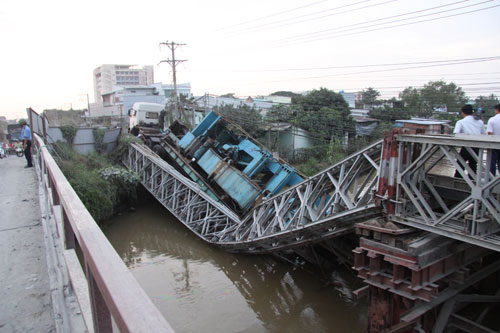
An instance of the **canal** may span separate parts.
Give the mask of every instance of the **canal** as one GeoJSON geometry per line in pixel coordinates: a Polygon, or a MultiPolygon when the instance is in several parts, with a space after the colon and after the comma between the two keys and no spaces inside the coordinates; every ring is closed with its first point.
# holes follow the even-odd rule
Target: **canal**
{"type": "Polygon", "coordinates": [[[351,289],[362,286],[352,271],[341,269],[332,273],[323,273],[317,268],[310,265],[293,265],[266,255],[254,256],[228,253],[205,243],[193,234],[151,197],[134,211],[117,216],[104,229],[105,234],[143,288],[177,332],[365,332],[367,323],[367,308],[365,302],[357,302],[352,298],[351,289]]]}

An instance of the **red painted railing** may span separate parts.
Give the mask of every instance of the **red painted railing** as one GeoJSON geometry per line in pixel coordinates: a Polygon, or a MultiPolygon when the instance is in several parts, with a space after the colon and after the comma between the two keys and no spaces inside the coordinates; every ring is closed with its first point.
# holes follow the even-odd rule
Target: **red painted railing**
{"type": "Polygon", "coordinates": [[[33,159],[38,163],[39,177],[47,194],[50,209],[54,214],[55,219],[63,228],[61,237],[64,237],[65,249],[74,249],[77,243],[83,254],[83,266],[87,280],[94,328],[94,332],[112,332],[112,317],[121,332],[173,332],[172,328],[152,302],[132,275],[83,204],[63,174],[44,144],[40,136],[33,134],[33,146],[38,152],[33,159]]]}

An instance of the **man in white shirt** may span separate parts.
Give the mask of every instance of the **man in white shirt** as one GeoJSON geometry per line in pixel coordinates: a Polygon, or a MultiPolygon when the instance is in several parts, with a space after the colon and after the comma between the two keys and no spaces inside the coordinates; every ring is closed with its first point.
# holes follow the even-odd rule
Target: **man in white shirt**
{"type": "MultiPolygon", "coordinates": [[[[471,105],[466,104],[461,108],[463,119],[456,122],[453,134],[485,134],[484,122],[480,119],[476,119],[473,115],[473,110],[471,105]]],[[[465,147],[462,147],[460,151],[460,155],[475,173],[477,169],[477,162],[471,154],[467,150],[465,147]]],[[[454,177],[461,178],[460,172],[456,171],[454,177]]],[[[473,147],[473,151],[477,154],[479,149],[473,147]]],[[[460,161],[457,161],[459,165],[461,165],[460,161]]]]}
{"type": "MultiPolygon", "coordinates": [[[[488,135],[500,135],[500,104],[496,104],[494,108],[495,108],[495,116],[489,119],[487,126],[487,131],[488,135]]],[[[497,168],[500,175],[500,150],[492,150],[492,158],[490,166],[490,171],[494,176],[496,173],[497,168]]]]}

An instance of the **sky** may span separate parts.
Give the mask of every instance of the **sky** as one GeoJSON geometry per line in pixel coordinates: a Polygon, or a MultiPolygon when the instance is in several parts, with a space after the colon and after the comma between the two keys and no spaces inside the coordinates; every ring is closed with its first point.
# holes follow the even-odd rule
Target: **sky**
{"type": "Polygon", "coordinates": [[[356,92],[371,87],[381,92],[381,98],[397,97],[399,92],[408,86],[421,87],[430,81],[442,80],[456,83],[472,98],[482,95],[500,94],[500,0],[273,0],[151,1],[111,1],[3,0],[0,9],[0,32],[2,75],[0,82],[0,115],[12,119],[25,116],[27,106],[39,112],[49,108],[69,109],[86,108],[88,99],[94,101],[92,71],[102,64],[123,64],[154,65],[155,82],[172,83],[172,71],[168,64],[159,62],[171,58],[170,50],[159,43],[168,41],[183,44],[176,49],[175,59],[186,60],[177,66],[177,83],[190,82],[194,95],[232,93],[241,97],[265,95],[282,90],[300,92],[324,87],[336,91],[356,92]]]}

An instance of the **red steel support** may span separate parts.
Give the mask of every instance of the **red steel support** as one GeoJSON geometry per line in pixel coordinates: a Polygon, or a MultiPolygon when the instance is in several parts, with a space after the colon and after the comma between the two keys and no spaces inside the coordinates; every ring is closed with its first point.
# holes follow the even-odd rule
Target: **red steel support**
{"type": "MultiPolygon", "coordinates": [[[[429,302],[440,296],[440,291],[451,284],[463,282],[466,278],[464,274],[471,265],[479,262],[487,254],[488,250],[441,237],[437,237],[429,234],[422,235],[420,231],[411,229],[386,229],[367,223],[359,223],[356,229],[358,234],[362,235],[359,246],[354,251],[354,269],[358,272],[358,276],[369,286],[369,332],[379,332],[399,324],[403,315],[416,304],[424,302],[429,302]]],[[[432,316],[428,318],[424,315],[419,323],[425,327],[432,327],[435,320],[432,316]]],[[[412,332],[411,327],[403,330],[398,332],[412,332]]]]}

